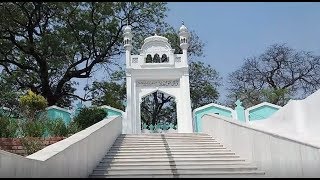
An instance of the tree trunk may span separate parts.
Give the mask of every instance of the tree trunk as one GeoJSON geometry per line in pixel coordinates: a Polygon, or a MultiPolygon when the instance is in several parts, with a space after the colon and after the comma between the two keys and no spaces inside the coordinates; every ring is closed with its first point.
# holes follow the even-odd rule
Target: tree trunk
{"type": "Polygon", "coordinates": [[[47,97],[48,106],[51,106],[56,104],[57,102],[61,97],[60,98],[56,96],[47,96],[46,99],[47,97]]]}

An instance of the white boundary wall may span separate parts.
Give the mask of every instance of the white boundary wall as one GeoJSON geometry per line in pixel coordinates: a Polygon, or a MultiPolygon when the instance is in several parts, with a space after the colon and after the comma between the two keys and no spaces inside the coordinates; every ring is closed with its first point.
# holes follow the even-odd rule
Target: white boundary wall
{"type": "Polygon", "coordinates": [[[229,118],[218,116],[214,114],[209,114],[202,117],[203,130],[202,132],[210,135],[219,141],[225,146],[247,160],[254,163],[262,170],[266,172],[266,176],[271,177],[320,177],[320,145],[315,143],[310,143],[292,138],[294,134],[284,136],[261,128],[255,127],[252,125],[237,121],[229,118]]]}
{"type": "Polygon", "coordinates": [[[46,147],[43,149],[29,156],[24,157],[4,151],[0,150],[0,178],[8,177],[11,178],[19,177],[26,178],[51,178],[70,177],[68,178],[76,177],[85,178],[89,175],[108,151],[122,131],[122,119],[119,115],[118,117],[111,117],[103,120],[73,135],[68,138],[46,147]]]}
{"type": "Polygon", "coordinates": [[[316,144],[320,145],[320,109],[320,89],[306,98],[302,100],[291,100],[284,106],[268,118],[262,121],[253,121],[247,122],[254,127],[263,129],[264,130],[294,139],[302,142],[316,144]]]}

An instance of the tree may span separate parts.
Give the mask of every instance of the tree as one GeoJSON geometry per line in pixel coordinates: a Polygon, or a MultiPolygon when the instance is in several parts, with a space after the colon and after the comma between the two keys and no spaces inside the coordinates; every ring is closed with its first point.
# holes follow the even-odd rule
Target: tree
{"type": "Polygon", "coordinates": [[[115,108],[125,111],[126,90],[125,77],[125,72],[122,70],[118,70],[120,71],[116,71],[111,74],[110,80],[98,82],[98,81],[93,82],[92,86],[90,87],[86,87],[86,91],[87,89],[91,95],[92,100],[92,104],[97,106],[108,105],[115,108]]]}
{"type": "Polygon", "coordinates": [[[2,78],[1,73],[0,76],[0,82],[1,86],[0,97],[0,108],[3,107],[9,108],[11,110],[9,111],[14,111],[19,106],[19,102],[18,98],[22,95],[22,92],[18,91],[18,88],[12,84],[12,82],[2,78]]]}
{"type": "Polygon", "coordinates": [[[244,107],[249,107],[265,101],[282,106],[286,104],[290,98],[303,98],[317,90],[320,86],[320,57],[314,55],[310,52],[302,51],[298,51],[288,47],[286,44],[273,44],[264,53],[257,57],[246,58],[244,63],[240,68],[229,75],[229,83],[230,85],[228,89],[229,93],[228,96],[233,103],[237,99],[242,99],[244,107]]]}
{"type": "Polygon", "coordinates": [[[108,65],[116,62],[112,61],[113,57],[123,53],[122,40],[122,29],[127,24],[131,25],[133,30],[137,32],[134,38],[138,39],[154,30],[155,24],[162,26],[164,17],[167,10],[166,3],[157,2],[153,3],[135,2],[2,2],[0,5],[1,12],[0,23],[0,65],[3,76],[3,78],[13,80],[16,86],[22,90],[30,89],[34,92],[43,96],[47,99],[49,105],[59,104],[61,106],[69,106],[71,102],[74,98],[83,99],[74,94],[75,89],[74,87],[76,78],[87,78],[91,76],[93,69],[99,65],[108,65]]]}
{"type": "Polygon", "coordinates": [[[209,65],[205,65],[203,62],[197,61],[195,62],[190,62],[189,65],[189,73],[190,89],[191,103],[192,109],[194,109],[202,106],[207,104],[216,102],[219,96],[219,92],[217,91],[217,87],[221,85],[221,80],[223,79],[219,76],[218,72],[209,65]]]}
{"type": "Polygon", "coordinates": [[[28,90],[27,94],[20,97],[19,100],[20,104],[22,108],[21,109],[26,117],[32,121],[34,121],[37,119],[37,115],[42,111],[44,111],[48,104],[46,100],[43,96],[39,95],[37,95],[30,90],[28,90]]]}
{"type": "Polygon", "coordinates": [[[166,123],[166,122],[175,124],[176,125],[177,121],[176,112],[176,104],[173,97],[164,93],[157,91],[156,91],[143,98],[141,105],[141,120],[142,122],[147,124],[148,125],[154,125],[160,123],[166,123]]]}

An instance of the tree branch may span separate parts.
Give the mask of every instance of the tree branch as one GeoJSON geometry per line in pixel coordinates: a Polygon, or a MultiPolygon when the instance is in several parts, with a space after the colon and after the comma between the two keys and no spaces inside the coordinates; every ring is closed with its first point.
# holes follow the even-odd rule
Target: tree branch
{"type": "Polygon", "coordinates": [[[74,94],[66,93],[64,94],[67,96],[71,96],[79,99],[83,101],[90,101],[94,99],[92,98],[90,98],[86,99],[74,94]]]}

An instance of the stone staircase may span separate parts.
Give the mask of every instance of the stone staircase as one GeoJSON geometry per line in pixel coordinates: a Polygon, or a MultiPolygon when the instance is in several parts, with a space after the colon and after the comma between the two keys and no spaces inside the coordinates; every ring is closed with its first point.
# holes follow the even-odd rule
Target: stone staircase
{"type": "Polygon", "coordinates": [[[241,178],[248,177],[265,177],[264,172],[257,169],[257,167],[246,161],[225,147],[210,136],[206,134],[192,133],[180,133],[178,134],[123,134],[119,136],[107,154],[100,162],[89,177],[94,178],[185,178],[196,178],[237,177],[241,178]]]}

